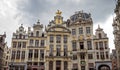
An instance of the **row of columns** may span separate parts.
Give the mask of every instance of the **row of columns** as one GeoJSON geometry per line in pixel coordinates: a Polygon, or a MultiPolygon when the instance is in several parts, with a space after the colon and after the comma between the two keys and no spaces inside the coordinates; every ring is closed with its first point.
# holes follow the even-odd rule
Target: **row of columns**
{"type": "MultiPolygon", "coordinates": [[[[49,61],[47,61],[45,65],[45,70],[49,70],[50,66],[49,68],[49,61]]],[[[71,64],[70,60],[69,62],[68,60],[68,65],[67,70],[71,70],[72,69],[71,64]]],[[[60,70],[64,70],[64,61],[61,61],[61,66],[60,70]]],[[[56,70],[56,61],[53,61],[53,70],[56,70]]]]}

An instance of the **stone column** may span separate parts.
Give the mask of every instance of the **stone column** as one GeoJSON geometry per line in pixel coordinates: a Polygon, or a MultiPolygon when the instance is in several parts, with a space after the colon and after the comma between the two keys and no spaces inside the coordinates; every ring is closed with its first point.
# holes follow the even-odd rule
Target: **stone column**
{"type": "Polygon", "coordinates": [[[49,70],[49,61],[46,61],[45,68],[45,70],[49,70]]]}
{"type": "Polygon", "coordinates": [[[27,64],[25,64],[25,68],[23,69],[27,70],[27,64]]]}
{"type": "Polygon", "coordinates": [[[71,68],[71,63],[72,62],[68,61],[68,70],[71,70],[72,66],[71,68]]]}
{"type": "Polygon", "coordinates": [[[53,70],[56,70],[56,61],[53,61],[53,70]]]}
{"type": "Polygon", "coordinates": [[[18,65],[19,69],[17,70],[20,70],[20,65],[19,67],[18,65]]]}
{"type": "Polygon", "coordinates": [[[61,61],[61,70],[64,70],[64,61],[61,61]]]}
{"type": "Polygon", "coordinates": [[[33,52],[32,57],[33,55],[32,60],[33,62],[34,58],[34,53],[35,49],[33,49],[33,52]]]}

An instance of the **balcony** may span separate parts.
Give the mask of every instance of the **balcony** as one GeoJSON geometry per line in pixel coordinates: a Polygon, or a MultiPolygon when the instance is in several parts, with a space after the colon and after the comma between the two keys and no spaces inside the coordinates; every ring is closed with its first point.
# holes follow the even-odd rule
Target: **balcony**
{"type": "Polygon", "coordinates": [[[87,49],[78,49],[77,53],[87,53],[87,49]]]}

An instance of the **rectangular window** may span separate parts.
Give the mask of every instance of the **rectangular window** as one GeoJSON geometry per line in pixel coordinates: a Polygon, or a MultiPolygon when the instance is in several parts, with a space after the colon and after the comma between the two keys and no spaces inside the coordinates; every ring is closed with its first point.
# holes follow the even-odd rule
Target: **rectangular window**
{"type": "Polygon", "coordinates": [[[40,50],[40,59],[44,59],[44,50],[40,50]]]}
{"type": "Polygon", "coordinates": [[[72,29],[72,35],[76,35],[76,29],[72,29]]]}
{"type": "Polygon", "coordinates": [[[92,54],[88,54],[88,59],[93,59],[93,55],[92,54]]]}
{"type": "Polygon", "coordinates": [[[50,43],[53,43],[54,41],[54,36],[52,35],[50,35],[50,43]]]}
{"type": "Polygon", "coordinates": [[[81,28],[83,27],[79,28],[79,34],[83,34],[83,28],[81,28]]]}
{"type": "Polygon", "coordinates": [[[50,51],[48,52],[50,52],[49,56],[53,56],[53,45],[50,45],[50,51]]]}
{"type": "Polygon", "coordinates": [[[16,59],[20,59],[20,51],[18,50],[17,52],[16,59]]]}
{"type": "Polygon", "coordinates": [[[81,59],[85,59],[85,53],[81,53],[80,56],[81,59]]]}
{"type": "Polygon", "coordinates": [[[35,49],[34,52],[34,58],[38,58],[38,49],[35,49]]]}
{"type": "Polygon", "coordinates": [[[73,70],[78,70],[78,64],[77,63],[73,63],[73,70]]]}
{"type": "Polygon", "coordinates": [[[91,41],[87,41],[88,50],[92,50],[92,46],[91,41]]]}
{"type": "Polygon", "coordinates": [[[96,53],[97,59],[99,59],[99,53],[98,52],[96,53]]]}
{"type": "Polygon", "coordinates": [[[86,66],[81,66],[81,70],[86,70],[85,67],[86,66]]]}
{"type": "Polygon", "coordinates": [[[30,43],[29,41],[30,46],[33,46],[33,39],[30,39],[30,43]]]}
{"type": "Polygon", "coordinates": [[[73,54],[73,60],[77,60],[77,55],[73,54]]]}
{"type": "Polygon", "coordinates": [[[63,36],[64,40],[64,43],[67,43],[67,35],[65,35],[63,36]]]}
{"type": "Polygon", "coordinates": [[[90,34],[91,33],[90,28],[91,27],[86,27],[86,34],[90,34]]]}
{"type": "Polygon", "coordinates": [[[94,70],[94,63],[88,63],[89,69],[90,70],[94,70]]]}
{"type": "Polygon", "coordinates": [[[33,65],[37,66],[38,64],[38,62],[34,62],[33,65]]]}
{"type": "Polygon", "coordinates": [[[100,52],[100,55],[101,59],[105,59],[104,56],[104,52],[100,52]]]}
{"type": "Polygon", "coordinates": [[[76,41],[73,41],[72,43],[72,47],[73,51],[76,51],[77,50],[76,46],[77,48],[76,44],[76,41]]]}
{"type": "Polygon", "coordinates": [[[57,50],[56,56],[60,56],[61,48],[61,46],[60,45],[56,45],[56,52],[57,50]]]}
{"type": "Polygon", "coordinates": [[[57,35],[56,38],[56,43],[61,43],[61,35],[57,35]]]}
{"type": "Polygon", "coordinates": [[[106,52],[106,59],[109,59],[108,52],[106,52]]]}
{"type": "Polygon", "coordinates": [[[23,42],[23,48],[26,48],[26,42],[23,42]]]}
{"type": "Polygon", "coordinates": [[[80,42],[79,45],[80,45],[80,49],[84,49],[84,42],[80,42]]]}
{"type": "Polygon", "coordinates": [[[17,42],[13,42],[13,48],[16,48],[17,46],[17,42]]]}
{"type": "Polygon", "coordinates": [[[21,59],[25,59],[25,51],[22,51],[22,54],[21,59]]]}
{"type": "Polygon", "coordinates": [[[67,45],[64,45],[64,56],[67,56],[67,45]]]}
{"type": "Polygon", "coordinates": [[[103,50],[103,42],[101,42],[103,41],[99,42],[99,46],[100,50],[103,50]]]}
{"type": "Polygon", "coordinates": [[[31,59],[32,59],[33,55],[33,50],[29,50],[29,53],[28,58],[31,59]]]}
{"type": "Polygon", "coordinates": [[[35,46],[38,47],[39,45],[39,40],[35,40],[35,46]]]}
{"type": "Polygon", "coordinates": [[[107,41],[104,41],[105,49],[109,48],[108,47],[107,41]]]}
{"type": "Polygon", "coordinates": [[[21,42],[18,42],[18,48],[21,48],[21,42]]]}
{"type": "Polygon", "coordinates": [[[64,70],[65,70],[69,69],[67,68],[68,66],[68,62],[66,61],[64,61],[64,70]]]}
{"type": "Polygon", "coordinates": [[[96,50],[98,50],[98,42],[95,42],[96,50]]]}
{"type": "Polygon", "coordinates": [[[45,44],[43,39],[42,41],[41,39],[41,46],[44,47],[44,43],[45,44]]]}
{"type": "Polygon", "coordinates": [[[15,59],[15,57],[16,51],[12,51],[12,55],[11,59],[15,59]]]}

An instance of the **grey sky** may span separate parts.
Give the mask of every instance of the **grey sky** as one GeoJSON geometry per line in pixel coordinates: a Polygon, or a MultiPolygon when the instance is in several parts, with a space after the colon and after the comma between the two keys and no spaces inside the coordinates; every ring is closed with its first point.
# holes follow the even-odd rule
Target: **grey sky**
{"type": "MultiPolygon", "coordinates": [[[[56,10],[60,9],[63,13],[62,14],[64,18],[64,20],[68,19],[70,16],[74,14],[74,12],[82,10],[86,12],[91,13],[93,20],[94,24],[100,23],[100,25],[105,25],[103,24],[110,25],[109,29],[113,30],[112,29],[112,21],[110,18],[110,24],[105,23],[110,16],[114,14],[115,2],[115,0],[0,0],[0,31],[1,29],[0,34],[3,34],[5,31],[7,34],[7,41],[9,46],[10,46],[12,33],[16,31],[20,25],[21,24],[22,24],[27,27],[30,26],[32,26],[39,18],[40,20],[40,22],[45,25],[49,23],[50,20],[52,20],[55,14],[56,10]]],[[[113,38],[112,32],[111,30],[109,37],[111,37],[113,38]]],[[[106,27],[103,29],[106,29],[105,31],[107,31],[107,28],[106,27]]],[[[113,45],[113,42],[111,41],[112,43],[113,45]]],[[[110,39],[112,40],[114,39],[110,39]]]]}
{"type": "MultiPolygon", "coordinates": [[[[33,24],[34,21],[35,23],[35,20],[40,19],[42,23],[47,24],[48,24],[48,20],[54,19],[53,18],[54,14],[57,9],[58,9],[62,10],[63,14],[63,16],[66,20],[68,18],[73,14],[74,14],[75,11],[84,10],[84,11],[92,14],[93,19],[95,23],[98,22],[102,22],[106,20],[109,16],[111,14],[113,14],[113,11],[115,7],[115,3],[114,0],[27,0],[29,1],[25,1],[19,2],[17,7],[25,20],[26,22],[27,20],[27,23],[31,21],[30,20],[31,19],[33,19],[33,20],[31,20],[32,23],[33,24]]],[[[30,25],[31,23],[29,23],[30,25]]]]}

